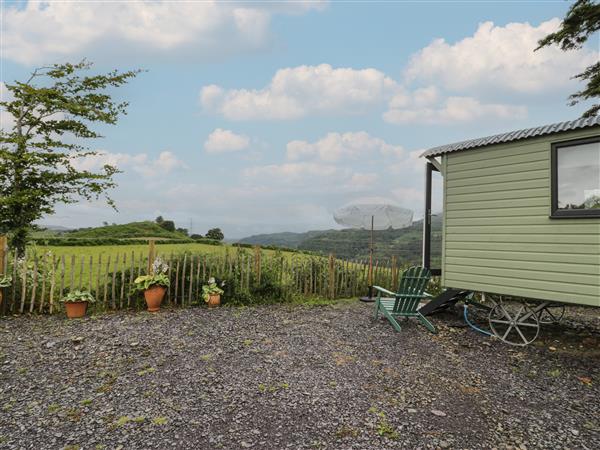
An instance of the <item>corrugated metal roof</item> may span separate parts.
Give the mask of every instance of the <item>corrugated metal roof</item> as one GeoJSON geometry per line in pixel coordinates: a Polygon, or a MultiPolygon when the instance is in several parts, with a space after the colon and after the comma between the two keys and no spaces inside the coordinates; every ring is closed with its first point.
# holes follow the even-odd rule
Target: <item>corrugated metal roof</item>
{"type": "Polygon", "coordinates": [[[435,156],[446,153],[483,147],[494,144],[510,142],[535,137],[596,126],[600,126],[600,116],[590,118],[580,119],[521,130],[514,131],[481,138],[473,139],[456,143],[444,145],[432,148],[421,154],[421,157],[435,156]]]}

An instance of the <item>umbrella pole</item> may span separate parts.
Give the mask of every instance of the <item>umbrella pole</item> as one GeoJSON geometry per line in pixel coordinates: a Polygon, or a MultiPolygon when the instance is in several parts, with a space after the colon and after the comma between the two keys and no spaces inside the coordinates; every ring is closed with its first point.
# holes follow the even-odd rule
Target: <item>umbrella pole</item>
{"type": "Polygon", "coordinates": [[[370,291],[373,283],[373,254],[374,222],[374,216],[372,216],[371,219],[371,226],[370,243],[370,247],[369,254],[370,252],[369,271],[369,287],[370,291]]]}

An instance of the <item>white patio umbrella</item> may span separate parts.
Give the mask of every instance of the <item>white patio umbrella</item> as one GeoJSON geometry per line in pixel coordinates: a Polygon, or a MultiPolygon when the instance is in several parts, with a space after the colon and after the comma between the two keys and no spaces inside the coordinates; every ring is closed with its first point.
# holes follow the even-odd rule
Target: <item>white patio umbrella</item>
{"type": "Polygon", "coordinates": [[[361,300],[366,301],[372,301],[373,268],[374,236],[374,230],[400,229],[410,226],[413,220],[413,211],[388,203],[374,204],[354,204],[348,205],[339,209],[334,212],[334,219],[337,223],[351,228],[362,229],[371,229],[369,249],[369,270],[368,274],[369,292],[368,297],[362,297],[361,300]]]}

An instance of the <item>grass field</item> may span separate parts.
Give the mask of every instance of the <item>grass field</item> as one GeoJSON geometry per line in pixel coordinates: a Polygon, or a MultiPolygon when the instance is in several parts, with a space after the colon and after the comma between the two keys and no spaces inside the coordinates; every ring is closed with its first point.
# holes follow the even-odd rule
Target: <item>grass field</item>
{"type": "MultiPolygon", "coordinates": [[[[134,266],[145,269],[149,252],[149,244],[145,244],[86,246],[53,246],[31,245],[27,251],[27,260],[32,268],[33,261],[37,259],[37,266],[42,272],[50,269],[52,259],[56,260],[55,278],[58,286],[62,277],[62,260],[64,256],[64,286],[88,288],[93,287],[97,284],[99,272],[101,280],[106,273],[131,267],[133,258],[134,266]]],[[[220,245],[212,245],[197,243],[173,244],[156,244],[155,249],[155,254],[168,262],[172,256],[181,255],[186,252],[194,256],[222,257],[227,253],[232,256],[236,255],[239,250],[247,254],[255,252],[250,248],[241,248],[226,244],[220,245]]],[[[293,257],[302,258],[309,257],[303,253],[281,252],[285,257],[290,259],[293,257]]],[[[267,249],[262,249],[263,258],[274,255],[278,251],[267,249]]]]}

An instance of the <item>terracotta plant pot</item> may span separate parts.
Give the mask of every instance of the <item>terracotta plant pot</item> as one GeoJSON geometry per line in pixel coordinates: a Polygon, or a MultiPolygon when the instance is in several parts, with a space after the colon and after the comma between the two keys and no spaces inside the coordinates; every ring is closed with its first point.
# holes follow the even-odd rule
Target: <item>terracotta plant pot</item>
{"type": "Polygon", "coordinates": [[[161,303],[164,297],[166,290],[166,288],[162,286],[154,286],[144,291],[144,296],[147,304],[147,308],[149,312],[154,312],[159,311],[161,303]]]}
{"type": "Polygon", "coordinates": [[[211,308],[219,307],[221,303],[221,298],[220,294],[211,294],[213,295],[209,295],[208,303],[208,307],[211,308]]]}
{"type": "Polygon", "coordinates": [[[67,318],[80,318],[85,316],[87,308],[88,302],[86,301],[82,301],[78,302],[64,302],[67,318]]]}

